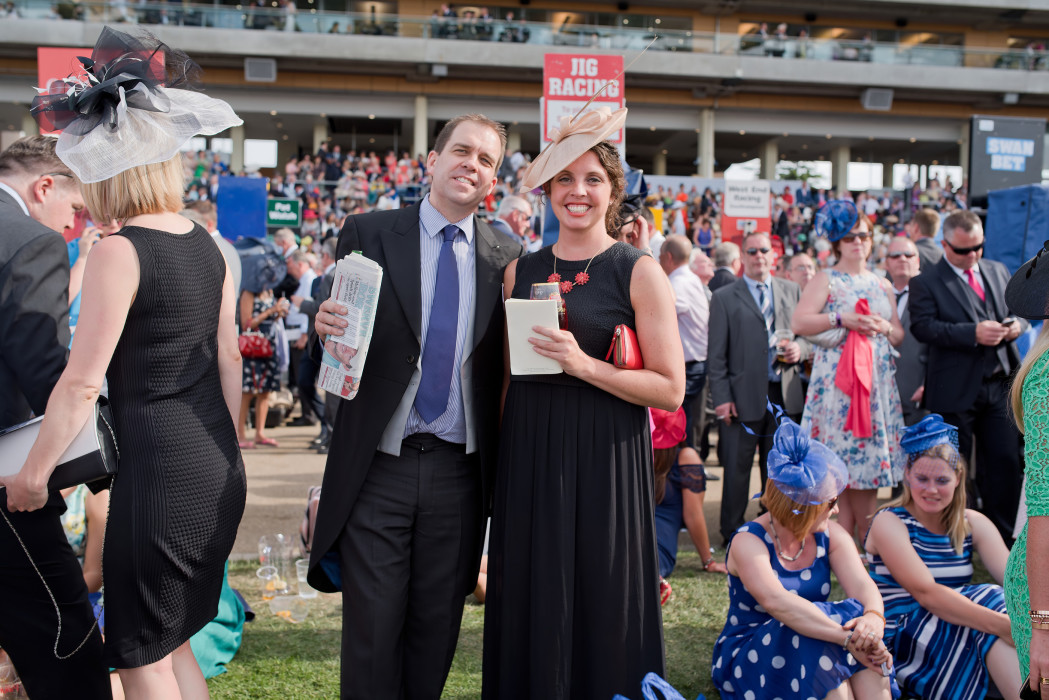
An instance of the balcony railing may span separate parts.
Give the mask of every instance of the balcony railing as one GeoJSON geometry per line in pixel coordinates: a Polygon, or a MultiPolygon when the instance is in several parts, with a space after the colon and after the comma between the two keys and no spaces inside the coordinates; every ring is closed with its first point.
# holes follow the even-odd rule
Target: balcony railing
{"type": "Polygon", "coordinates": [[[495,41],[551,46],[640,51],[651,43],[652,50],[777,58],[787,60],[843,61],[882,64],[989,68],[1034,71],[1049,71],[1049,50],[1017,50],[914,43],[897,43],[800,37],[760,38],[756,36],[636,27],[576,24],[556,27],[546,22],[537,22],[427,17],[322,11],[311,8],[315,0],[305,0],[307,7],[297,7],[288,0],[255,0],[264,4],[223,5],[181,2],[137,2],[130,0],[107,2],[60,2],[52,5],[45,0],[24,0],[15,6],[20,18],[207,27],[264,31],[408,37],[453,41],[495,41]]]}

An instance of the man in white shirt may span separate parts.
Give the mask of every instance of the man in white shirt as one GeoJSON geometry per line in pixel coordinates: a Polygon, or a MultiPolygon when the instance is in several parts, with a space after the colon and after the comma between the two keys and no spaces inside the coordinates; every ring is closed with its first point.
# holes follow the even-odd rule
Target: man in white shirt
{"type": "Polygon", "coordinates": [[[698,409],[695,405],[702,393],[706,377],[706,369],[709,304],[704,284],[689,268],[692,245],[684,235],[670,234],[662,245],[658,260],[662,268],[667,274],[674,291],[678,325],[685,358],[686,384],[683,406],[686,414],[686,443],[691,447],[693,439],[692,420],[698,409]]]}

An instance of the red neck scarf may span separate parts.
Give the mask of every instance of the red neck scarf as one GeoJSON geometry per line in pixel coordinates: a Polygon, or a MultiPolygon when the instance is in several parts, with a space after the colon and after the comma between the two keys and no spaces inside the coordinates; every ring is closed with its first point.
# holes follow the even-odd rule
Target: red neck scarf
{"type": "MultiPolygon", "coordinates": [[[[870,338],[850,329],[843,347],[842,356],[837,368],[835,384],[841,391],[850,397],[850,404],[846,420],[845,429],[851,431],[858,438],[872,437],[870,402],[873,370],[873,354],[870,338]]],[[[859,314],[870,315],[868,299],[858,299],[854,310],[859,314]]]]}

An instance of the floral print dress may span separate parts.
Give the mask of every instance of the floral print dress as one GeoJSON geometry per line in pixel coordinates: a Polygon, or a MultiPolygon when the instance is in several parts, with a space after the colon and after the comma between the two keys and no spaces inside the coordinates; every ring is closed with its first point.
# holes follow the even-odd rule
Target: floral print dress
{"type": "MultiPolygon", "coordinates": [[[[878,335],[870,339],[873,353],[873,365],[870,409],[872,437],[858,438],[845,428],[851,398],[836,386],[835,379],[845,341],[832,348],[816,347],[812,374],[801,426],[815,439],[823,443],[840,457],[848,467],[850,476],[849,487],[856,489],[875,489],[896,484],[902,476],[905,459],[899,440],[904,425],[900,400],[895,380],[894,351],[886,336],[878,335]]],[[[868,272],[855,276],[828,268],[830,292],[823,312],[853,313],[858,299],[867,299],[871,312],[891,320],[892,308],[880,278],[868,272]]]]}

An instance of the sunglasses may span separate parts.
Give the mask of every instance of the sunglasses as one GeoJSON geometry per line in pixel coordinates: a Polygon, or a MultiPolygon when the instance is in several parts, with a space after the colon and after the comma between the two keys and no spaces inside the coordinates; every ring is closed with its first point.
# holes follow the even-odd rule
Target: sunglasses
{"type": "Polygon", "coordinates": [[[833,497],[835,498],[830,499],[827,503],[828,510],[833,510],[836,506],[838,502],[838,497],[833,497]]]}
{"type": "Polygon", "coordinates": [[[917,253],[907,251],[909,252],[892,252],[887,254],[887,258],[897,259],[901,257],[912,258],[917,256],[917,253]]]}
{"type": "Polygon", "coordinates": [[[858,233],[856,234],[851,234],[843,237],[841,241],[848,243],[850,243],[856,240],[865,240],[871,238],[871,234],[867,233],[858,233]]]}
{"type": "Polygon", "coordinates": [[[962,256],[981,251],[984,246],[983,242],[973,246],[961,248],[953,246],[950,242],[944,239],[944,243],[956,254],[962,256]]]}
{"type": "Polygon", "coordinates": [[[765,254],[770,253],[771,249],[767,247],[763,247],[759,248],[747,248],[745,252],[749,255],[753,256],[760,253],[765,254]]]}

